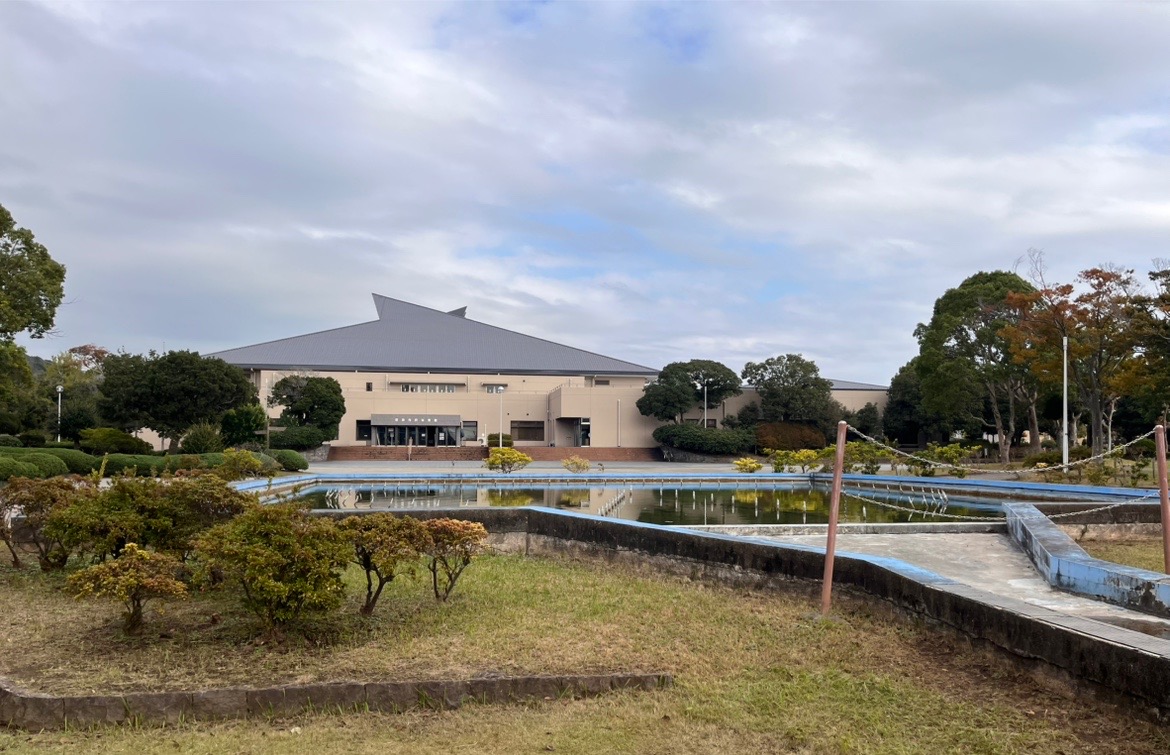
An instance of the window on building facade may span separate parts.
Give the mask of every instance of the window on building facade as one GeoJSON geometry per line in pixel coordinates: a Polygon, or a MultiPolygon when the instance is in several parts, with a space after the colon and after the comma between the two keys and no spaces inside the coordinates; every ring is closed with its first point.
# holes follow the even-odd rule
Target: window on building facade
{"type": "Polygon", "coordinates": [[[504,393],[506,389],[506,385],[500,384],[485,384],[484,388],[487,393],[497,394],[504,393]]]}
{"type": "Polygon", "coordinates": [[[608,379],[594,379],[594,386],[610,386],[610,380],[608,379]]]}
{"type": "Polygon", "coordinates": [[[365,385],[365,389],[368,393],[373,391],[373,383],[371,382],[366,382],[365,385]]]}
{"type": "Polygon", "coordinates": [[[417,393],[456,393],[456,385],[452,384],[404,384],[401,386],[402,392],[417,393]]]}
{"type": "Polygon", "coordinates": [[[464,421],[462,424],[462,439],[465,441],[475,442],[478,438],[478,425],[477,421],[464,421]]]}
{"type": "Polygon", "coordinates": [[[711,429],[717,428],[717,420],[713,419],[706,419],[706,427],[711,429]]]}
{"type": "Polygon", "coordinates": [[[371,440],[371,420],[356,420],[356,440],[362,441],[363,440],[371,440]]]}
{"type": "Polygon", "coordinates": [[[511,423],[511,434],[514,441],[539,441],[543,442],[545,438],[545,423],[541,421],[525,421],[513,420],[511,423]]]}

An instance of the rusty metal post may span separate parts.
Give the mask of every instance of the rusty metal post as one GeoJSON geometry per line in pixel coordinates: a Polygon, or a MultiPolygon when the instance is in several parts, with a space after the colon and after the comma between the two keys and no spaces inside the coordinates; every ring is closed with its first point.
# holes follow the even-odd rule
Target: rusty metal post
{"type": "Polygon", "coordinates": [[[1164,570],[1170,575],[1170,487],[1168,487],[1167,468],[1167,451],[1164,425],[1160,424],[1155,427],[1156,457],[1156,471],[1159,487],[1164,558],[1164,570]]]}
{"type": "Polygon", "coordinates": [[[836,451],[833,483],[830,502],[830,510],[821,601],[821,610],[822,616],[827,616],[830,610],[833,573],[835,553],[836,535],[842,486],[846,440],[848,425],[846,421],[839,421],[838,426],[836,451]]]}

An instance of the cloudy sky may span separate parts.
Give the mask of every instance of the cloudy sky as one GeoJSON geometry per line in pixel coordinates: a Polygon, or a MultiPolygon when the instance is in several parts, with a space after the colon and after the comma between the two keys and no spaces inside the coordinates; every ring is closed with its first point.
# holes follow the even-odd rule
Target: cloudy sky
{"type": "Polygon", "coordinates": [[[828,377],[883,383],[917,351],[912,332],[942,292],[980,269],[1011,268],[1030,247],[1044,249],[1053,280],[1107,261],[1144,271],[1170,252],[1170,10],[1166,4],[983,3],[422,3],[0,3],[0,201],[69,268],[56,338],[25,343],[42,356],[87,342],[129,350],[190,348],[205,352],[374,319],[371,291],[446,310],[467,304],[471,318],[654,366],[681,359],[713,357],[734,367],[781,353],[802,352],[828,377]]]}

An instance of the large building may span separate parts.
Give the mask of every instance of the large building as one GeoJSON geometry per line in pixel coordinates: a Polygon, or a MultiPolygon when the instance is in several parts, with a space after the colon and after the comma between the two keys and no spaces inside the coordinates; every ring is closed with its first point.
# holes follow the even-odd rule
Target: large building
{"type": "MultiPolygon", "coordinates": [[[[466,308],[445,312],[374,294],[377,320],[355,325],[238,348],[211,354],[246,370],[265,399],[278,379],[294,373],[334,378],[341,384],[347,408],[334,446],[418,447],[482,445],[489,433],[510,433],[516,446],[572,448],[654,448],[652,432],[660,423],[639,413],[635,405],[647,382],[657,376],[655,369],[488,325],[466,318],[466,308]]],[[[871,401],[884,406],[886,388],[856,383],[834,383],[834,397],[853,410],[871,401]]],[[[756,397],[750,390],[708,413],[707,422],[712,426],[756,397]]],[[[692,418],[701,419],[701,409],[692,418]]]]}

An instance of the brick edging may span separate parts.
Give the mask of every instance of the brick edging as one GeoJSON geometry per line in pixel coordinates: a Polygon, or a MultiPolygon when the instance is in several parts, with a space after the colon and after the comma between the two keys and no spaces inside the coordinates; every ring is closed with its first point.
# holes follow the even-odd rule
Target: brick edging
{"type": "Polygon", "coordinates": [[[311,710],[319,711],[374,710],[398,712],[412,708],[451,709],[460,707],[463,702],[500,703],[537,698],[586,697],[622,689],[649,690],[673,686],[673,675],[666,673],[624,673],[592,675],[499,677],[452,680],[406,682],[336,682],[280,686],[268,688],[226,688],[184,692],[140,692],[117,695],[60,696],[30,693],[0,679],[0,724],[33,731],[127,723],[176,723],[183,720],[290,714],[311,710]]]}

